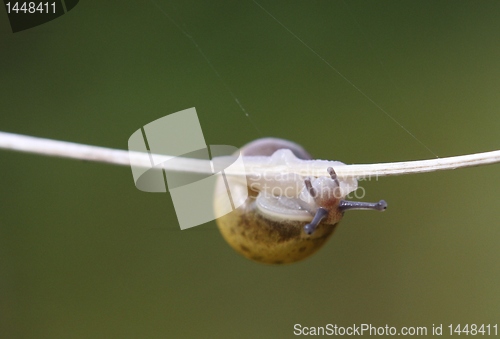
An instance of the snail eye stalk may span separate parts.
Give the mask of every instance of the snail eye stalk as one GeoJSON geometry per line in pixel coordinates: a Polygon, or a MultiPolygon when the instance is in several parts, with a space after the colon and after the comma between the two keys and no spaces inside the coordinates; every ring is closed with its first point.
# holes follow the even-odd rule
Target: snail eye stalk
{"type": "Polygon", "coordinates": [[[310,235],[315,231],[317,227],[321,222],[328,214],[329,213],[325,208],[321,207],[316,211],[316,213],[311,223],[307,224],[304,226],[304,230],[306,234],[310,235]]]}
{"type": "Polygon", "coordinates": [[[348,210],[370,210],[383,211],[387,209],[387,204],[385,200],[381,200],[378,202],[374,203],[364,202],[360,202],[341,200],[338,207],[342,212],[348,210]]]}

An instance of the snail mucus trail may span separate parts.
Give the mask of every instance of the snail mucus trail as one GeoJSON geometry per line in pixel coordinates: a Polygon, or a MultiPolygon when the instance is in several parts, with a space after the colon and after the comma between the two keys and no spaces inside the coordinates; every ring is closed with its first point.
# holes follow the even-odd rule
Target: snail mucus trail
{"type": "MultiPolygon", "coordinates": [[[[315,178],[305,177],[295,174],[277,178],[258,178],[236,189],[248,191],[248,197],[241,206],[216,220],[219,229],[224,238],[237,252],[254,261],[270,264],[292,263],[308,257],[317,251],[330,237],[347,210],[371,210],[384,211],[388,204],[383,200],[373,203],[342,200],[346,195],[357,189],[357,180],[353,178],[338,180],[334,167],[346,165],[339,162],[316,160],[325,163],[325,175],[315,178]]],[[[246,157],[267,157],[262,159],[270,164],[280,165],[313,159],[300,145],[286,140],[274,138],[262,138],[249,143],[240,149],[241,154],[246,157]]],[[[218,181],[215,190],[227,190],[222,181],[218,181]]],[[[220,202],[215,198],[214,205],[215,210],[221,207],[220,202]]]]}

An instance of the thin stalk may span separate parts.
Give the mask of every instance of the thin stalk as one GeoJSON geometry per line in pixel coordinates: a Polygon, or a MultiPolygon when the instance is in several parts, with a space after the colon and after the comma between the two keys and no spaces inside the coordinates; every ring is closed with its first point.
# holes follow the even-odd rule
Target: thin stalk
{"type": "MultiPolygon", "coordinates": [[[[4,132],[0,132],[0,149],[50,156],[68,158],[126,166],[151,167],[150,155],[146,153],[135,152],[54,140],[4,132]]],[[[443,158],[416,161],[335,166],[335,171],[338,177],[353,177],[357,178],[371,176],[387,176],[420,173],[491,164],[500,162],[500,150],[495,151],[443,158]]],[[[263,157],[244,157],[245,169],[235,168],[230,171],[226,171],[226,175],[251,175],[295,173],[305,176],[323,176],[327,174],[328,161],[303,161],[285,166],[268,164],[263,157]]],[[[174,161],[169,161],[163,167],[167,170],[211,174],[206,171],[206,160],[182,158],[177,157],[174,161]]],[[[175,157],[163,155],[156,159],[170,160],[175,157]]]]}

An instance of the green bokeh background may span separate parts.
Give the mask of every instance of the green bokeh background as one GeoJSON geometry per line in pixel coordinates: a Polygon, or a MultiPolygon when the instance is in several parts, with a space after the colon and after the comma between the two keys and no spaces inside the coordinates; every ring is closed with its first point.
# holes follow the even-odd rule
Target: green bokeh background
{"type": "MultiPolygon", "coordinates": [[[[306,261],[283,267],[264,266],[247,260],[234,252],[219,235],[214,222],[180,232],[169,194],[146,194],[135,189],[130,168],[0,151],[0,331],[2,338],[158,338],[173,337],[264,338],[292,337],[294,323],[309,326],[368,324],[376,326],[427,326],[463,323],[494,324],[500,321],[500,252],[499,165],[362,182],[368,200],[388,200],[387,213],[349,212],[326,247],[306,261]]],[[[128,1],[82,1],[69,13],[49,23],[12,35],[5,12],[0,13],[0,130],[126,150],[128,138],[139,127],[165,115],[196,106],[207,144],[242,145],[261,136],[281,137],[300,143],[316,157],[356,164],[433,158],[432,154],[328,66],[254,2],[128,1]],[[192,37],[221,77],[216,74],[183,30],[192,37]],[[230,92],[239,100],[251,117],[247,119],[230,92]]],[[[500,124],[500,1],[269,1],[259,0],[261,5],[440,157],[498,149],[500,124]]]]}

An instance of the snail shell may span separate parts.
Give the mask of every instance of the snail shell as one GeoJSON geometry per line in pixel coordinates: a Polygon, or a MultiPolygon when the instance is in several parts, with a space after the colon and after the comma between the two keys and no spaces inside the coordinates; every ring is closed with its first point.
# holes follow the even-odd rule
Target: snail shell
{"type": "MultiPolygon", "coordinates": [[[[242,190],[248,190],[248,199],[240,207],[216,220],[219,229],[223,237],[237,252],[254,261],[270,264],[282,264],[295,262],[307,258],[321,248],[334,232],[346,209],[385,209],[386,205],[384,201],[375,204],[345,201],[340,199],[358,186],[354,178],[349,183],[339,182],[334,171],[330,166],[328,174],[325,170],[325,176],[311,179],[298,176],[294,179],[297,187],[282,188],[282,178],[267,178],[262,186],[262,181],[237,187],[242,190]],[[280,187],[278,195],[274,187],[280,187]],[[347,186],[355,187],[347,191],[347,186]]],[[[241,148],[241,155],[246,156],[272,156],[277,159],[289,156],[305,160],[312,159],[308,152],[298,144],[285,140],[274,138],[262,138],[249,143],[241,148]]],[[[216,185],[216,197],[221,190],[226,190],[223,180],[219,179],[216,185]]],[[[221,202],[215,199],[214,206],[216,212],[221,206],[221,202]]],[[[290,179],[286,183],[290,187],[290,179]]],[[[338,165],[345,165],[339,162],[338,165]]]]}

